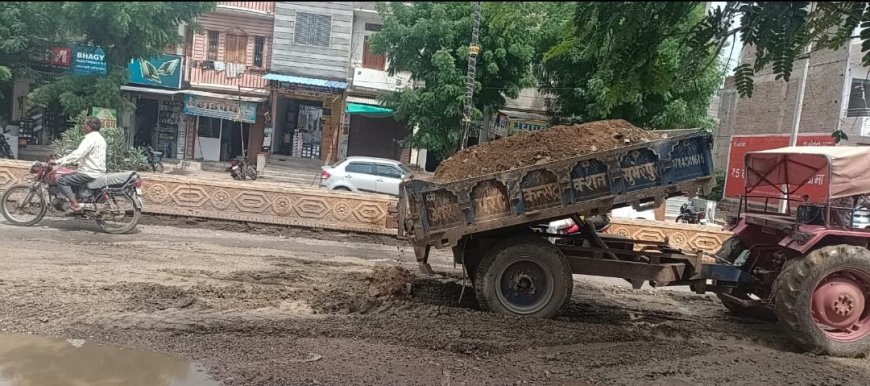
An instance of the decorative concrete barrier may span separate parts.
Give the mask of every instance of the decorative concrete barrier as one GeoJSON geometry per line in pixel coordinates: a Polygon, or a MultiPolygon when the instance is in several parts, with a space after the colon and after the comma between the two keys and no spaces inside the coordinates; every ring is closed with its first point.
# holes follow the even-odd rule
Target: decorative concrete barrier
{"type": "Polygon", "coordinates": [[[629,220],[616,218],[611,220],[611,225],[608,232],[637,240],[661,242],[667,241],[671,247],[687,250],[699,250],[711,253],[717,252],[721,247],[724,241],[731,237],[732,233],[713,226],[685,224],[670,222],[643,220],[629,220]]]}
{"type": "MultiPolygon", "coordinates": [[[[383,234],[396,234],[395,226],[388,215],[389,204],[396,200],[387,196],[357,194],[323,190],[293,188],[274,183],[233,181],[228,176],[226,181],[207,180],[162,174],[142,173],[146,213],[162,214],[228,220],[383,234]]],[[[0,160],[0,191],[11,185],[24,181],[28,174],[30,162],[0,160]]]]}

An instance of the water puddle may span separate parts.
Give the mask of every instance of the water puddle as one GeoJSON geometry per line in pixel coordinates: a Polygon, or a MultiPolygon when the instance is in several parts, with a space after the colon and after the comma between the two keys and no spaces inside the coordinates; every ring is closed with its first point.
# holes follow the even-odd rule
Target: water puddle
{"type": "Polygon", "coordinates": [[[0,386],[41,386],[45,385],[72,386],[88,385],[99,386],[121,385],[130,386],[209,386],[220,385],[206,375],[205,369],[188,361],[159,353],[134,350],[96,344],[82,340],[66,340],[27,335],[11,334],[0,334],[0,386]]]}

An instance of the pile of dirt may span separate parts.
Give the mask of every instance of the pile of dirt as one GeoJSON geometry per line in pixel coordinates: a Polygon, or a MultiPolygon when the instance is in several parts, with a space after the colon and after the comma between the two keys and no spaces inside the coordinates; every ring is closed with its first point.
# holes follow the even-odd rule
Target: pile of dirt
{"type": "Polygon", "coordinates": [[[556,126],[538,132],[521,134],[464,149],[441,163],[435,172],[435,181],[440,183],[451,182],[570,158],[594,152],[610,150],[624,146],[646,142],[662,138],[659,134],[643,130],[623,120],[607,120],[566,126],[556,126]]]}
{"type": "Polygon", "coordinates": [[[369,282],[368,295],[372,297],[392,296],[399,297],[407,296],[410,292],[411,286],[414,280],[414,275],[408,270],[401,266],[392,266],[380,267],[375,268],[367,278],[369,282]]]}

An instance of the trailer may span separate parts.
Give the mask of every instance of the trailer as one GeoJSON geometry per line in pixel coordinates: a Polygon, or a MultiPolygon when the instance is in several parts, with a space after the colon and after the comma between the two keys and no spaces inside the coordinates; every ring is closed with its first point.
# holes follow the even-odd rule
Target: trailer
{"type": "MultiPolygon", "coordinates": [[[[780,215],[744,213],[729,226],[739,235],[726,243],[716,255],[674,249],[666,242],[649,242],[596,232],[587,217],[604,214],[615,208],[630,206],[639,211],[660,206],[669,196],[707,194],[714,184],[711,153],[712,136],[704,130],[664,131],[661,139],[543,164],[446,183],[439,183],[410,179],[400,185],[398,237],[411,241],[422,272],[432,273],[427,261],[431,248],[452,248],[455,263],[460,264],[472,283],[478,303],[482,310],[546,318],[554,317],[571,298],[574,273],[626,279],[637,290],[647,281],[652,287],[687,285],[696,293],[714,292],[733,313],[785,319],[788,333],[802,347],[811,352],[854,357],[870,350],[870,307],[864,308],[864,300],[870,286],[870,253],[866,250],[869,231],[831,230],[830,215],[832,208],[828,202],[780,215]],[[795,310],[786,302],[804,304],[807,296],[788,291],[797,273],[804,274],[808,263],[796,264],[806,256],[823,259],[807,252],[815,249],[820,256],[848,254],[850,260],[867,258],[868,264],[845,267],[843,273],[829,278],[834,289],[821,291],[822,303],[795,310]],[[548,222],[568,218],[580,225],[580,233],[548,233],[548,222]],[[798,237],[803,244],[824,232],[829,243],[854,245],[861,249],[836,249],[825,243],[794,246],[798,237]],[[808,229],[801,221],[811,209],[828,215],[808,229]]],[[[806,172],[808,166],[779,160],[784,169],[758,171],[776,164],[768,153],[747,153],[747,175],[754,173],[746,190],[748,196],[755,187],[788,184],[803,186],[817,175],[806,172]]],[[[836,174],[831,165],[845,165],[832,161],[844,153],[819,150],[809,165],[836,174]]],[[[870,149],[863,149],[868,158],[847,152],[852,159],[870,163],[870,149]]],[[[808,289],[820,282],[805,284],[808,289]]],[[[850,167],[849,174],[861,168],[850,167]]]]}

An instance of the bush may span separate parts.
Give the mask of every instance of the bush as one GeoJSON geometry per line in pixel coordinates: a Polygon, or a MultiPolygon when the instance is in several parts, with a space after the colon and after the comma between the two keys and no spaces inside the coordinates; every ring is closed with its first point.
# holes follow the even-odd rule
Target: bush
{"type": "MultiPolygon", "coordinates": [[[[104,128],[99,131],[105,139],[107,144],[106,164],[107,168],[107,172],[115,172],[133,170],[139,170],[142,166],[146,154],[144,148],[129,146],[125,132],[122,128],[104,128]]],[[[84,137],[84,133],[81,129],[81,123],[84,116],[80,115],[70,120],[71,128],[62,133],[61,138],[53,142],[52,146],[54,151],[63,156],[69,154],[77,148],[84,137]]]]}

